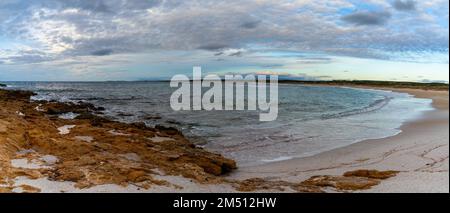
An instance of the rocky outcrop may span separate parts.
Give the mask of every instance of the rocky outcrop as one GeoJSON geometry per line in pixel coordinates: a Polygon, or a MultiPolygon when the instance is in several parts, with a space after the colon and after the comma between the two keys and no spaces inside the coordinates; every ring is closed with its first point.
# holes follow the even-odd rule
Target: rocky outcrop
{"type": "Polygon", "coordinates": [[[79,114],[86,113],[90,113],[105,110],[102,108],[98,108],[93,105],[93,104],[82,102],[75,103],[71,103],[51,102],[41,101],[40,103],[44,105],[43,110],[49,115],[58,115],[66,113],[70,113],[70,112],[79,114]]]}
{"type": "Polygon", "coordinates": [[[368,170],[358,170],[354,171],[347,172],[343,175],[346,177],[362,177],[374,179],[378,179],[382,180],[390,178],[395,176],[400,172],[396,171],[386,171],[368,170]]]}
{"type": "Polygon", "coordinates": [[[347,172],[342,176],[334,176],[328,175],[314,176],[306,180],[299,183],[296,183],[284,181],[278,181],[266,180],[259,178],[248,179],[243,181],[233,182],[235,184],[235,188],[239,191],[248,192],[260,190],[267,190],[284,191],[288,189],[298,192],[309,193],[318,193],[325,192],[328,190],[343,192],[362,190],[366,190],[381,183],[381,181],[395,176],[399,173],[395,171],[360,170],[354,171],[347,172]]]}
{"type": "Polygon", "coordinates": [[[396,176],[400,172],[394,171],[388,171],[366,170],[358,170],[354,171],[350,171],[343,174],[343,176],[331,176],[327,175],[317,176],[312,177],[301,183],[304,185],[323,187],[330,187],[335,189],[339,191],[347,191],[364,190],[369,189],[379,184],[383,180],[396,176]]]}
{"type": "MultiPolygon", "coordinates": [[[[0,90],[0,180],[11,180],[16,177],[23,176],[33,179],[45,177],[51,180],[76,182],[76,187],[83,188],[106,184],[116,184],[124,186],[131,184],[148,188],[154,185],[170,185],[170,183],[155,178],[156,175],[165,175],[182,176],[193,180],[199,183],[216,183],[224,180],[220,176],[230,172],[238,167],[234,161],[196,146],[190,142],[176,129],[160,126],[154,128],[148,127],[144,123],[127,124],[114,121],[95,114],[101,109],[89,104],[83,103],[33,102],[29,100],[33,93],[24,91],[14,91],[0,90]],[[40,168],[15,168],[10,162],[14,159],[26,159],[30,162],[46,164],[42,159],[43,156],[53,156],[57,160],[51,165],[40,168]],[[59,119],[57,115],[69,112],[76,113],[80,115],[72,120],[59,119]],[[78,138],[91,138],[84,141],[78,138]],[[64,134],[60,133],[63,128],[64,134]]],[[[39,191],[28,187],[24,187],[30,191],[39,191]]],[[[7,191],[11,188],[5,187],[0,191],[7,191]]]]}

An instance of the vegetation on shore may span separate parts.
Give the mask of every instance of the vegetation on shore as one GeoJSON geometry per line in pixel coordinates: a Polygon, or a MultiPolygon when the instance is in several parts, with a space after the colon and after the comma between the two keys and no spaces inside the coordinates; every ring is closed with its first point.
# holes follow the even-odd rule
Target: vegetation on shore
{"type": "Polygon", "coordinates": [[[286,80],[280,80],[279,83],[303,84],[308,85],[318,85],[339,86],[343,86],[376,87],[396,88],[411,89],[436,90],[441,91],[449,91],[449,84],[441,83],[429,83],[407,82],[385,81],[356,80],[352,81],[343,80],[323,81],[308,81],[286,80]]]}

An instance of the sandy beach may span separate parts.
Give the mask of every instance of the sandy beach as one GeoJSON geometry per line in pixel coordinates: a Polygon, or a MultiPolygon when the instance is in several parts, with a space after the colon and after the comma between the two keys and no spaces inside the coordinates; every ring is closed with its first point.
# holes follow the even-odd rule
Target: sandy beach
{"type": "Polygon", "coordinates": [[[243,179],[256,176],[271,179],[281,179],[289,181],[300,181],[316,175],[339,175],[350,170],[361,169],[392,170],[400,172],[397,176],[383,182],[379,185],[362,192],[402,192],[406,193],[423,192],[438,192],[449,193],[449,187],[449,95],[448,91],[431,91],[407,89],[373,88],[408,93],[420,98],[427,98],[432,99],[435,110],[426,112],[420,119],[406,123],[401,128],[402,132],[398,135],[383,139],[365,141],[310,157],[279,162],[251,168],[241,168],[232,174],[232,178],[243,179]]]}
{"type": "Polygon", "coordinates": [[[0,192],[189,192],[408,192],[449,192],[449,136],[448,91],[432,91],[405,89],[393,89],[393,91],[408,93],[420,98],[432,99],[435,110],[425,112],[421,118],[404,124],[401,128],[402,132],[395,136],[382,139],[365,141],[309,157],[277,162],[258,166],[235,168],[234,161],[193,146],[184,137],[174,130],[161,128],[157,129],[146,128],[136,124],[128,125],[101,119],[90,114],[76,120],[63,120],[52,115],[54,111],[75,110],[85,110],[91,106],[69,106],[52,103],[28,103],[29,94],[2,94],[0,102],[3,108],[0,112],[0,192]],[[9,96],[14,96],[16,100],[12,101],[9,96]],[[43,138],[51,139],[46,142],[43,138]]]}

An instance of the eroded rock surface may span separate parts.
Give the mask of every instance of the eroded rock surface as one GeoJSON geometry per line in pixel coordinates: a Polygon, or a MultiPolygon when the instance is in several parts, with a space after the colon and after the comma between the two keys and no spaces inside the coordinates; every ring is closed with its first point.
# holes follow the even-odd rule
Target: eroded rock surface
{"type": "MultiPolygon", "coordinates": [[[[30,96],[35,95],[31,92],[0,90],[0,192],[10,192],[15,178],[21,176],[33,179],[45,177],[57,181],[75,181],[78,188],[83,188],[106,184],[116,184],[124,186],[131,184],[137,184],[147,188],[154,184],[161,185],[171,185],[165,181],[154,179],[155,169],[167,175],[182,176],[200,183],[211,183],[223,181],[220,176],[236,169],[236,164],[233,160],[225,158],[218,154],[209,152],[190,143],[178,130],[159,126],[151,129],[143,124],[126,124],[113,121],[94,114],[99,109],[87,103],[71,104],[52,102],[30,102],[30,96]],[[52,166],[17,168],[10,163],[15,159],[24,162],[43,163],[43,156],[54,156],[56,160],[52,166]],[[58,118],[60,114],[69,112],[80,114],[77,118],[70,120],[58,118]],[[149,140],[149,138],[163,138],[164,140],[149,140]],[[109,132],[119,132],[124,134],[114,135],[109,132]],[[17,111],[23,112],[23,116],[17,115],[17,111]],[[133,158],[128,157],[129,153],[133,153],[133,158]],[[80,138],[89,138],[89,140],[80,140],[80,138]],[[31,152],[24,152],[24,150],[34,150],[31,152]]],[[[27,186],[22,186],[24,191],[35,192],[40,191],[27,186]]]]}

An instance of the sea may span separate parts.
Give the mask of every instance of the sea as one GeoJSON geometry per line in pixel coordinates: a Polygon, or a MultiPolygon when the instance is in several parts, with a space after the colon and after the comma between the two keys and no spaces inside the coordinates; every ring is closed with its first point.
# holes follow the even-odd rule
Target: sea
{"type": "Polygon", "coordinates": [[[280,161],[311,156],[366,140],[390,137],[400,133],[400,127],[406,122],[420,118],[424,112],[432,110],[431,100],[417,98],[405,93],[368,89],[322,86],[307,86],[296,84],[279,84],[279,113],[276,121],[266,122],[259,121],[259,111],[174,111],[170,106],[170,97],[176,89],[169,86],[169,82],[6,82],[8,89],[30,90],[36,93],[32,100],[52,100],[64,102],[75,102],[84,101],[106,109],[103,116],[122,122],[144,122],[149,126],[161,125],[175,127],[182,131],[184,135],[197,145],[231,158],[237,161],[240,167],[260,165],[280,161]]]}

